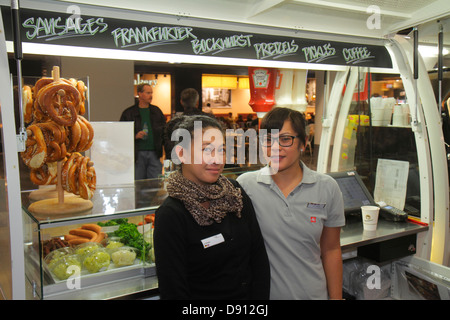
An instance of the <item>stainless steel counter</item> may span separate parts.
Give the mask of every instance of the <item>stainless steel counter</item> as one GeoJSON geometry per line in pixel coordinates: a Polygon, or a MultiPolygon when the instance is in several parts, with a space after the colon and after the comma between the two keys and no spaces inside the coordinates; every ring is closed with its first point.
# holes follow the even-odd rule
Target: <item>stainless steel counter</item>
{"type": "Polygon", "coordinates": [[[384,241],[408,235],[415,234],[428,230],[428,226],[421,225],[407,221],[408,222],[393,222],[380,219],[376,231],[364,231],[361,217],[348,217],[345,225],[341,230],[341,248],[344,250],[355,248],[365,245],[384,241]]]}

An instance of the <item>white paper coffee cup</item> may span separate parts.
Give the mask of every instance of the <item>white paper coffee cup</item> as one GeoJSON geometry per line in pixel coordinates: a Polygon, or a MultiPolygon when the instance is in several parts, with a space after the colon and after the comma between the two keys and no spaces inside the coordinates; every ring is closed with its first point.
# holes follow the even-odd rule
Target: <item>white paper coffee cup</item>
{"type": "Polygon", "coordinates": [[[376,206],[362,206],[361,209],[362,213],[362,217],[364,230],[373,231],[377,229],[377,225],[379,213],[380,208],[376,206]]]}

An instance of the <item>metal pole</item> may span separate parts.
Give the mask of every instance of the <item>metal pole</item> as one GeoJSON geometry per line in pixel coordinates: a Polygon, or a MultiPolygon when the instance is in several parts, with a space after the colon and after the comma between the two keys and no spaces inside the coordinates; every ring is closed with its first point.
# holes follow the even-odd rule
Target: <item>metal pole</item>
{"type": "Polygon", "coordinates": [[[22,68],[21,62],[23,58],[22,45],[21,43],[20,30],[19,0],[11,0],[12,23],[13,27],[14,51],[14,56],[16,61],[17,71],[18,96],[19,106],[20,125],[18,139],[18,151],[20,152],[25,151],[25,142],[27,139],[27,135],[25,126],[24,122],[23,105],[23,97],[22,93],[23,91],[22,68]]]}
{"type": "Polygon", "coordinates": [[[439,98],[439,114],[442,118],[442,90],[443,70],[443,27],[441,23],[439,27],[438,42],[438,80],[439,90],[438,94],[439,98]]]}
{"type": "Polygon", "coordinates": [[[415,119],[413,119],[413,120],[416,125],[418,121],[417,114],[418,116],[418,111],[419,97],[417,85],[418,80],[419,68],[418,64],[419,60],[418,61],[419,56],[418,47],[418,31],[417,27],[413,27],[413,39],[414,43],[413,50],[413,76],[414,80],[415,96],[416,96],[415,101],[415,119]]]}

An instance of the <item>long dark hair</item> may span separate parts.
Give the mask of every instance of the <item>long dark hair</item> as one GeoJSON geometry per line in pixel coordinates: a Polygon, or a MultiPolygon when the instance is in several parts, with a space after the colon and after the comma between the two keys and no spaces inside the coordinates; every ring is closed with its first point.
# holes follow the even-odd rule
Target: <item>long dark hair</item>
{"type": "Polygon", "coordinates": [[[306,124],[304,116],[301,112],[289,108],[281,107],[274,107],[264,116],[261,122],[260,129],[266,129],[268,132],[273,129],[281,130],[286,120],[290,121],[293,128],[303,145],[306,143],[306,139],[305,126],[306,124]]]}

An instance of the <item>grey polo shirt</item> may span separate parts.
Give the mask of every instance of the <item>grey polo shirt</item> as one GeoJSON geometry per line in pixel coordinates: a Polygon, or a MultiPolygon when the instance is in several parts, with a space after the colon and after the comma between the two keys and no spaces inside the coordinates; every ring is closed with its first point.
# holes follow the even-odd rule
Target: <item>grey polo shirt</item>
{"type": "Polygon", "coordinates": [[[328,299],[325,275],[321,261],[320,246],[320,240],[323,227],[341,227],[345,225],[344,208],[342,194],[336,181],[328,175],[318,173],[309,169],[302,162],[303,174],[302,180],[286,198],[268,173],[267,167],[257,171],[245,173],[237,179],[251,199],[254,206],[264,239],[271,267],[271,289],[270,298],[287,300],[296,299],[328,299]]]}

